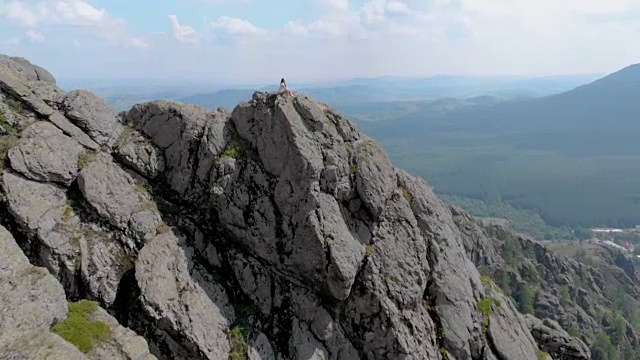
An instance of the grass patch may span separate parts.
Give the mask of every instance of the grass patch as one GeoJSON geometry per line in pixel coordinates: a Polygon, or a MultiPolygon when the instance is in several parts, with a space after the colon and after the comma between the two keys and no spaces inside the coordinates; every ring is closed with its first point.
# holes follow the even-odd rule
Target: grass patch
{"type": "Polygon", "coordinates": [[[574,325],[567,330],[568,334],[574,337],[576,337],[580,335],[580,334],[576,326],[574,325]]]}
{"type": "Polygon", "coordinates": [[[487,331],[489,324],[489,320],[494,311],[493,307],[494,305],[498,307],[502,304],[497,300],[490,298],[486,298],[479,301],[477,305],[479,311],[482,315],[483,319],[482,320],[482,328],[483,332],[487,331]]]}
{"type": "MultiPolygon", "coordinates": [[[[1,136],[0,137],[0,163],[4,163],[5,160],[10,149],[17,145],[19,139],[17,135],[10,133],[9,134],[1,136]]],[[[1,169],[2,165],[0,165],[1,169]]]]}
{"type": "Polygon", "coordinates": [[[12,99],[7,99],[5,103],[6,103],[13,112],[20,113],[24,110],[22,103],[16,100],[12,99]]]}
{"type": "Polygon", "coordinates": [[[130,125],[125,125],[122,132],[119,137],[116,143],[116,147],[121,147],[132,134],[134,130],[130,125]]]}
{"type": "Polygon", "coordinates": [[[230,342],[231,348],[229,355],[229,360],[243,360],[247,359],[247,352],[248,348],[246,340],[246,332],[243,327],[239,326],[234,326],[228,333],[228,337],[230,342]]]}
{"type": "Polygon", "coordinates": [[[494,282],[490,277],[486,275],[482,275],[480,279],[481,279],[481,283],[486,287],[487,287],[492,290],[499,292],[501,292],[501,288],[497,285],[494,282]]]}
{"type": "Polygon", "coordinates": [[[82,234],[76,234],[70,239],[69,244],[75,247],[79,247],[81,239],[82,239],[82,234]]]}
{"type": "Polygon", "coordinates": [[[550,358],[550,356],[547,352],[540,350],[538,350],[537,353],[537,359],[540,360],[546,360],[550,358]]]}
{"type": "Polygon", "coordinates": [[[81,170],[92,161],[95,155],[92,152],[86,151],[79,156],[78,161],[78,169],[81,170]]]}
{"type": "Polygon", "coordinates": [[[248,350],[247,339],[251,329],[252,329],[251,317],[258,311],[257,307],[252,303],[241,303],[235,304],[234,308],[236,315],[236,321],[233,327],[227,333],[231,348],[229,355],[229,360],[243,360],[248,359],[248,350]]]}
{"type": "Polygon", "coordinates": [[[111,338],[111,330],[108,325],[100,321],[91,320],[91,316],[97,310],[97,305],[94,301],[83,300],[74,303],[72,302],[68,303],[69,309],[67,319],[54,325],[50,330],[75,346],[84,353],[88,353],[97,345],[111,338]]]}
{"type": "Polygon", "coordinates": [[[346,144],[346,150],[349,155],[351,155],[352,154],[354,150],[352,145],[350,144],[346,144]]]}
{"type": "Polygon", "coordinates": [[[373,255],[374,251],[374,246],[370,244],[365,246],[365,256],[369,257],[373,255]]]}
{"type": "Polygon", "coordinates": [[[411,203],[412,199],[412,196],[408,189],[404,188],[402,188],[402,192],[403,196],[407,202],[411,203]]]}
{"type": "Polygon", "coordinates": [[[70,219],[73,212],[73,209],[71,205],[70,204],[66,204],[64,208],[63,215],[62,213],[61,219],[63,222],[67,222],[70,219]]]}
{"type": "Polygon", "coordinates": [[[436,306],[431,304],[430,303],[428,300],[424,299],[423,298],[422,303],[423,308],[429,312],[436,312],[437,310],[436,306]]]}
{"type": "Polygon", "coordinates": [[[234,146],[234,144],[229,144],[224,150],[222,154],[222,156],[224,156],[236,159],[238,156],[239,151],[238,150],[237,146],[234,146]]]}
{"type": "Polygon", "coordinates": [[[147,193],[147,190],[145,186],[139,183],[136,183],[134,186],[134,191],[139,194],[143,194],[147,193]]]}
{"type": "Polygon", "coordinates": [[[358,168],[357,164],[352,164],[350,167],[350,172],[352,175],[357,173],[358,168]]]}
{"type": "Polygon", "coordinates": [[[449,360],[449,356],[447,350],[443,348],[441,348],[439,349],[442,359],[445,360],[449,360]]]}
{"type": "MultiPolygon", "coordinates": [[[[151,211],[158,210],[157,204],[153,201],[148,201],[139,205],[134,211],[134,213],[138,213],[146,211],[151,211]]],[[[135,185],[138,186],[140,185],[135,185]]]]}
{"type": "Polygon", "coordinates": [[[8,133],[0,136],[0,168],[3,168],[3,165],[6,158],[9,150],[13,147],[17,145],[19,138],[19,132],[10,124],[6,120],[3,114],[0,112],[0,126],[8,133]]]}

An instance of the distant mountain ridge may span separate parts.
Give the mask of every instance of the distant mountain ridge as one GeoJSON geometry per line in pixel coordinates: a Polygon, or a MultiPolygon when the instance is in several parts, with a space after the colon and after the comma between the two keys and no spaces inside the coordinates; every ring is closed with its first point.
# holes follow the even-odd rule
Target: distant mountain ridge
{"type": "MultiPolygon", "coordinates": [[[[355,79],[323,84],[314,84],[302,85],[290,84],[290,88],[297,92],[310,95],[319,100],[338,106],[383,102],[406,101],[431,101],[443,98],[463,98],[485,96],[496,96],[510,98],[543,96],[568,90],[597,78],[600,75],[586,74],[534,78],[512,77],[468,76],[456,76],[440,75],[427,78],[371,78],[355,79]]],[[[189,103],[193,103],[214,109],[220,106],[228,108],[250,95],[255,89],[226,89],[179,98],[178,100],[189,103]]],[[[261,87],[260,91],[276,91],[277,85],[261,87]]]]}
{"type": "Polygon", "coordinates": [[[537,98],[503,102],[490,106],[460,106],[444,112],[427,111],[406,113],[384,122],[361,123],[362,128],[381,141],[393,158],[399,160],[416,174],[430,178],[439,192],[483,200],[497,201],[504,200],[521,208],[538,210],[544,220],[555,225],[589,226],[608,224],[612,226],[633,226],[640,223],[640,195],[638,191],[640,178],[640,145],[637,141],[637,135],[640,130],[640,65],[634,64],[601,78],[563,93],[537,98]]]}

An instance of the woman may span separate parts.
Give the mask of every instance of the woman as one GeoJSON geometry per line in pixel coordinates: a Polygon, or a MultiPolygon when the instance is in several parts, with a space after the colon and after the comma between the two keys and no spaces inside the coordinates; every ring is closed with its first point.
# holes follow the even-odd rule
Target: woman
{"type": "Polygon", "coordinates": [[[279,90],[278,93],[281,94],[285,94],[291,96],[293,96],[293,94],[287,87],[286,82],[284,78],[282,78],[280,84],[279,90]]]}

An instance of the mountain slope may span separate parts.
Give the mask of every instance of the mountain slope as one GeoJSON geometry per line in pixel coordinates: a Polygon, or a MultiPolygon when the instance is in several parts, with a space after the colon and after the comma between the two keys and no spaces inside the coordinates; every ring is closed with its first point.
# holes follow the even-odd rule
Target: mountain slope
{"type": "Polygon", "coordinates": [[[640,180],[640,147],[635,138],[640,126],[638,119],[640,104],[635,98],[640,88],[640,65],[632,65],[606,77],[562,94],[524,101],[514,101],[493,106],[472,106],[439,113],[431,111],[416,112],[377,123],[362,123],[362,128],[381,142],[389,152],[391,157],[412,173],[429,178],[438,192],[491,201],[506,201],[518,208],[536,210],[547,223],[557,226],[590,227],[606,225],[624,227],[634,227],[640,214],[637,185],[640,180]]]}
{"type": "Polygon", "coordinates": [[[640,64],[632,65],[598,80],[563,93],[539,98],[497,104],[496,106],[456,110],[451,111],[430,119],[421,119],[413,117],[395,119],[394,124],[386,124],[385,130],[398,129],[393,134],[405,136],[412,134],[411,130],[425,131],[433,127],[486,132],[511,130],[516,131],[529,131],[604,130],[609,127],[616,129],[635,129],[640,125],[634,120],[640,107],[635,97],[640,88],[640,64]]]}
{"type": "MultiPolygon", "coordinates": [[[[474,239],[491,244],[479,224],[457,225],[455,214],[436,197],[426,183],[394,167],[377,144],[334,111],[305,97],[284,98],[258,92],[229,112],[163,100],[139,104],[116,117],[99,97],[85,91],[61,92],[51,78],[43,79],[30,63],[5,57],[0,64],[0,82],[5,150],[2,155],[0,220],[33,264],[46,268],[71,301],[94,299],[121,323],[144,337],[157,358],[228,359],[510,359],[534,360],[546,357],[531,334],[548,330],[533,318],[520,316],[513,302],[490,282],[482,279],[465,246],[474,239]]],[[[551,343],[538,336],[539,345],[559,359],[590,359],[582,342],[559,330],[553,334],[559,342],[551,343]]],[[[10,272],[2,284],[29,281],[22,272],[10,272]]],[[[62,311],[38,325],[41,332],[66,316],[62,311]]],[[[14,317],[13,308],[0,301],[0,311],[14,317]]],[[[16,267],[3,250],[0,265],[16,267]]],[[[10,325],[9,331],[32,323],[31,318],[10,325]]],[[[0,337],[0,347],[13,339],[0,337]]],[[[11,346],[7,355],[16,355],[11,346]]]]}

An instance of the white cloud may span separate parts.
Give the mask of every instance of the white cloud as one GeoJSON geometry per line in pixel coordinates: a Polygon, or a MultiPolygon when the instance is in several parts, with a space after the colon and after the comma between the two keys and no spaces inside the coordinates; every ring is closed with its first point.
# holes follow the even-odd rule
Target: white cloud
{"type": "Polygon", "coordinates": [[[361,12],[364,19],[367,23],[380,23],[385,21],[388,16],[394,16],[411,15],[413,12],[406,3],[398,0],[371,0],[363,5],[361,12]]]}
{"type": "Polygon", "coordinates": [[[358,37],[364,35],[364,30],[361,25],[361,18],[359,12],[350,7],[348,0],[319,0],[320,5],[325,11],[314,21],[307,25],[308,31],[313,34],[327,35],[335,37],[358,37]]]}
{"type": "Polygon", "coordinates": [[[231,35],[243,36],[244,35],[263,35],[269,33],[264,29],[260,28],[254,25],[250,22],[246,20],[230,17],[224,16],[219,18],[211,23],[211,28],[215,30],[219,30],[231,35]]]}
{"type": "Polygon", "coordinates": [[[0,17],[3,17],[22,26],[35,26],[39,21],[39,16],[24,2],[14,1],[6,3],[0,3],[0,17]]]}
{"type": "Polygon", "coordinates": [[[309,31],[306,25],[300,21],[289,21],[285,27],[284,26],[283,32],[286,34],[301,36],[305,36],[309,35],[309,31]]]}
{"type": "Polygon", "coordinates": [[[8,19],[24,27],[33,27],[42,25],[90,26],[99,24],[110,21],[104,9],[98,9],[83,0],[56,0],[24,1],[12,0],[0,4],[0,16],[8,19]]]}
{"type": "Polygon", "coordinates": [[[349,10],[350,9],[349,2],[348,0],[319,0],[321,5],[323,5],[329,9],[331,11],[345,12],[349,10]]]}
{"type": "Polygon", "coordinates": [[[557,32],[559,28],[581,20],[587,15],[620,14],[635,10],[640,10],[640,0],[565,0],[561,1],[549,0],[461,0],[461,10],[472,15],[479,21],[493,21],[500,18],[518,20],[525,29],[547,35],[552,35],[557,32]]]}
{"type": "Polygon", "coordinates": [[[192,27],[180,24],[176,15],[170,15],[169,19],[172,29],[172,34],[174,39],[180,43],[197,44],[199,40],[198,39],[198,35],[192,27]]]}
{"type": "Polygon", "coordinates": [[[394,14],[407,15],[412,13],[411,9],[410,9],[406,3],[400,1],[394,0],[389,0],[386,4],[386,11],[391,14],[394,14]]]}
{"type": "MultiPolygon", "coordinates": [[[[142,39],[131,36],[128,32],[125,20],[110,17],[105,9],[98,9],[85,0],[11,0],[0,2],[0,21],[5,19],[18,26],[27,28],[33,31],[36,27],[40,28],[47,27],[85,27],[90,29],[94,35],[106,41],[111,45],[139,48],[145,48],[149,45],[142,39]]],[[[28,35],[31,41],[37,40],[38,36],[34,37],[28,35]]]]}
{"type": "MultiPolygon", "coordinates": [[[[127,72],[133,75],[211,77],[217,79],[257,81],[285,76],[298,79],[391,75],[429,75],[437,73],[515,74],[549,74],[614,70],[640,59],[640,48],[628,45],[640,42],[640,23],[632,16],[640,14],[640,0],[445,0],[305,0],[309,5],[303,22],[300,18],[281,18],[282,24],[273,28],[264,28],[252,18],[239,18],[229,13],[212,21],[204,19],[204,27],[181,24],[177,16],[165,14],[170,22],[163,33],[131,34],[125,21],[115,18],[91,0],[0,0],[0,22],[21,28],[23,43],[19,49],[44,45],[25,44],[29,39],[38,40],[36,34],[46,35],[46,46],[57,43],[55,27],[83,26],[61,40],[68,46],[81,47],[65,65],[60,59],[58,67],[72,73],[82,71],[90,75],[112,66],[115,72],[127,72]],[[147,50],[143,52],[103,47],[105,42],[112,45],[147,50]],[[95,65],[87,65],[91,59],[84,58],[82,70],[77,69],[81,56],[94,56],[95,65]],[[186,43],[206,46],[179,46],[186,43]],[[23,34],[33,30],[33,36],[23,34]]],[[[180,0],[191,3],[195,10],[208,8],[203,2],[216,2],[236,5],[236,0],[180,0]]],[[[252,6],[264,6],[263,11],[268,11],[269,2],[253,1],[252,6]]],[[[131,21],[145,14],[131,14],[131,21]]],[[[12,43],[6,38],[2,46],[12,43]]]]}
{"type": "Polygon", "coordinates": [[[45,37],[40,33],[34,30],[28,30],[26,33],[26,35],[30,42],[35,43],[40,43],[45,41],[45,37]]]}
{"type": "MultiPolygon", "coordinates": [[[[195,2],[199,2],[217,4],[231,4],[244,3],[248,3],[252,1],[250,0],[189,0],[190,1],[195,2]]],[[[183,1],[187,1],[187,0],[183,0],[183,1]]]]}
{"type": "Polygon", "coordinates": [[[20,39],[16,37],[13,37],[6,40],[4,40],[0,39],[0,49],[3,48],[10,48],[20,44],[20,39]]]}
{"type": "Polygon", "coordinates": [[[139,38],[130,38],[129,41],[124,44],[124,45],[128,47],[132,47],[141,49],[145,49],[149,48],[149,44],[145,41],[139,38]]]}

